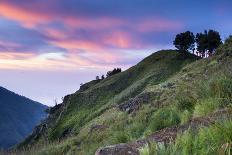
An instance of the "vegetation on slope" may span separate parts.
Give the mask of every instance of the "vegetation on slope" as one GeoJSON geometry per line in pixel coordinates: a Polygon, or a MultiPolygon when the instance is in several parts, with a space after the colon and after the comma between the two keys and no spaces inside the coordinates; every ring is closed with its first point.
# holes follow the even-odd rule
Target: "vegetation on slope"
{"type": "Polygon", "coordinates": [[[142,98],[147,89],[147,93],[150,93],[148,101],[153,104],[152,100],[159,97],[160,92],[154,92],[149,90],[149,89],[166,81],[182,69],[186,65],[198,59],[196,56],[189,54],[185,59],[178,51],[170,50],[166,51],[162,51],[155,53],[142,61],[137,65],[124,72],[109,77],[97,83],[95,83],[87,89],[77,91],[76,93],[64,98],[64,102],[49,118],[47,122],[47,128],[44,133],[41,134],[35,133],[37,136],[33,135],[26,140],[21,146],[25,146],[28,142],[30,144],[36,141],[45,141],[47,138],[49,142],[59,141],[71,136],[74,137],[72,142],[76,144],[81,144],[79,152],[92,153],[99,147],[103,145],[114,144],[128,141],[134,139],[134,140],[142,136],[145,129],[146,123],[148,124],[151,120],[147,120],[154,110],[154,108],[149,108],[150,105],[142,106],[135,116],[122,111],[116,107],[141,93],[142,98]],[[94,130],[90,133],[90,129],[99,124],[107,126],[102,133],[94,130]],[[100,136],[104,139],[99,140],[100,136]],[[36,136],[36,140],[32,139],[36,136]],[[88,148],[90,144],[92,148],[88,148]],[[38,135],[42,136],[38,138],[38,135]],[[106,139],[105,137],[111,137],[106,139]]]}
{"type": "MultiPolygon", "coordinates": [[[[196,56],[190,54],[183,56],[177,51],[170,50],[166,51],[160,51],[148,57],[137,65],[124,72],[116,74],[98,82],[91,82],[88,87],[64,98],[64,102],[54,110],[47,121],[38,127],[43,132],[36,132],[29,137],[25,142],[21,144],[21,147],[29,146],[29,154],[93,154],[100,147],[115,144],[132,142],[138,139],[142,139],[159,130],[166,129],[167,127],[180,126],[185,124],[200,117],[204,120],[208,115],[223,109],[231,109],[232,79],[232,55],[228,50],[224,51],[223,48],[231,50],[231,44],[227,40],[226,43],[220,46],[217,55],[204,59],[198,60],[196,56]]],[[[168,147],[161,146],[151,150],[160,152],[169,153],[171,152],[183,154],[202,153],[202,154],[217,153],[219,147],[232,143],[230,138],[224,139],[231,134],[213,134],[216,132],[221,133],[230,129],[231,123],[230,117],[221,119],[217,119],[218,125],[206,126],[199,129],[186,131],[186,134],[179,133],[179,138],[168,147]],[[206,141],[209,147],[203,146],[206,141]],[[222,126],[217,130],[215,126],[222,126]],[[193,137],[192,132],[197,136],[193,137]],[[216,135],[208,138],[212,134],[216,135]],[[211,150],[206,150],[211,148],[215,148],[211,150]]]]}

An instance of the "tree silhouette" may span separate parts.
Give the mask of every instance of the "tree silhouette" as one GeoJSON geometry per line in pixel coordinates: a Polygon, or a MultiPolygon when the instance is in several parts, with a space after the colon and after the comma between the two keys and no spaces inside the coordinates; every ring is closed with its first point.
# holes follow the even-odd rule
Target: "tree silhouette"
{"type": "Polygon", "coordinates": [[[108,71],[106,75],[108,77],[121,72],[121,68],[115,68],[111,71],[108,71]]]}
{"type": "Polygon", "coordinates": [[[188,31],[181,33],[176,35],[175,40],[173,42],[174,46],[182,52],[187,52],[189,50],[194,50],[195,38],[194,34],[192,32],[188,31]]]}
{"type": "Polygon", "coordinates": [[[197,50],[199,53],[201,57],[205,57],[206,52],[207,50],[208,42],[207,35],[207,31],[204,31],[204,33],[197,33],[196,36],[196,40],[195,38],[197,46],[197,50]]]}
{"type": "Polygon", "coordinates": [[[209,56],[210,56],[215,52],[216,48],[220,47],[218,46],[222,44],[221,38],[219,32],[213,30],[209,30],[208,33],[207,37],[208,39],[208,52],[209,56]]]}
{"type": "Polygon", "coordinates": [[[201,57],[206,57],[207,55],[210,56],[214,53],[217,47],[219,47],[220,43],[221,45],[222,43],[219,32],[212,30],[208,30],[210,31],[205,30],[204,33],[197,33],[196,38],[197,49],[199,52],[201,57]]]}

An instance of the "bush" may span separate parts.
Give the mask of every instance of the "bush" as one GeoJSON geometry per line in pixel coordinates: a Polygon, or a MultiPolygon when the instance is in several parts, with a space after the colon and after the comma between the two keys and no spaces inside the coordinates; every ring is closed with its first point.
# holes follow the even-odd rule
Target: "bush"
{"type": "Polygon", "coordinates": [[[196,100],[192,97],[191,97],[184,93],[181,94],[179,93],[176,98],[176,105],[179,110],[182,111],[188,110],[189,111],[193,111],[195,104],[196,100]]]}

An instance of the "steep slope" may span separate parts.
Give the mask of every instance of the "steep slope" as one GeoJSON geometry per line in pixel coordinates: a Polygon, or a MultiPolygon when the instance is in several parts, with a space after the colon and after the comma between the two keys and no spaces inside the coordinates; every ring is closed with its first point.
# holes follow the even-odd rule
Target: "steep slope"
{"type": "Polygon", "coordinates": [[[2,87],[0,87],[0,139],[0,148],[8,148],[20,142],[27,136],[32,132],[32,130],[35,126],[35,125],[39,123],[41,119],[45,118],[46,115],[44,111],[44,110],[48,107],[37,102],[31,100],[22,96],[20,96],[2,87]]]}
{"type": "MultiPolygon", "coordinates": [[[[207,59],[200,59],[192,54],[182,55],[178,51],[170,50],[155,52],[135,66],[123,72],[103,80],[93,81],[82,86],[80,90],[75,93],[65,97],[63,103],[50,109],[50,115],[47,120],[35,128],[33,134],[26,139],[19,147],[20,148],[28,146],[28,150],[22,153],[35,154],[72,154],[89,155],[93,154],[98,150],[97,155],[103,155],[109,151],[113,154],[121,154],[124,152],[111,152],[115,150],[120,151],[131,151],[138,154],[140,148],[147,145],[147,140],[151,140],[155,143],[163,140],[163,136],[167,138],[163,141],[173,142],[177,135],[191,127],[196,135],[197,130],[205,127],[209,127],[209,133],[217,135],[219,140],[214,142],[210,148],[222,146],[232,139],[224,139],[231,136],[226,134],[222,135],[217,134],[230,129],[229,123],[225,123],[217,130],[211,125],[219,122],[230,121],[231,117],[232,85],[232,54],[222,50],[219,54],[207,59]],[[139,146],[139,148],[132,148],[130,144],[139,146]],[[226,117],[219,111],[226,111],[226,117]],[[113,144],[126,143],[128,144],[112,145],[113,144]],[[114,145],[107,148],[103,146],[114,145]],[[207,124],[208,117],[211,121],[207,124]],[[100,146],[104,148],[98,149],[100,146]]],[[[185,141],[181,143],[180,147],[176,154],[191,154],[191,152],[183,153],[181,147],[185,145],[185,141]]],[[[192,151],[189,145],[193,145],[197,144],[194,139],[190,139],[188,148],[183,148],[184,152],[188,149],[192,151]]],[[[213,154],[219,148],[215,148],[213,154]]],[[[202,136],[206,133],[200,133],[202,136]]],[[[208,144],[212,143],[204,141],[208,144]]],[[[205,144],[201,142],[198,144],[205,144]]]]}
{"type": "MultiPolygon", "coordinates": [[[[139,106],[136,105],[137,101],[133,101],[133,98],[137,98],[142,101],[146,102],[150,102],[158,97],[161,92],[144,91],[154,85],[157,85],[164,82],[169,79],[181,70],[186,65],[198,59],[196,56],[189,54],[183,57],[178,51],[172,50],[164,50],[153,54],[145,59],[135,66],[123,72],[100,81],[93,81],[84,85],[80,90],[73,94],[66,96],[63,103],[55,107],[50,110],[51,115],[49,117],[46,122],[45,122],[36,128],[34,133],[21,144],[22,147],[28,144],[38,144],[38,141],[48,142],[65,139],[65,137],[78,137],[78,143],[84,143],[88,144],[90,139],[86,139],[89,129],[90,128],[93,130],[104,127],[103,123],[109,132],[106,133],[113,137],[123,131],[124,128],[116,129],[116,124],[111,119],[117,118],[122,120],[117,120],[117,126],[125,125],[124,124],[126,120],[124,120],[129,114],[123,111],[128,109],[123,106],[128,104],[131,109],[130,112],[132,112],[134,107],[139,106]],[[118,110],[117,106],[121,107],[121,110],[118,110]],[[87,142],[81,142],[83,138],[87,142]],[[135,104],[135,105],[130,107],[130,104],[135,104]],[[117,130],[117,132],[113,131],[117,130]]],[[[93,142],[93,147],[87,151],[94,151],[99,146],[103,144],[111,143],[109,140],[101,143],[93,142]]],[[[141,137],[142,131],[139,131],[133,135],[133,139],[141,137]]],[[[119,139],[112,139],[112,143],[117,143],[119,139]]],[[[84,146],[82,151],[86,152],[84,146]]]]}

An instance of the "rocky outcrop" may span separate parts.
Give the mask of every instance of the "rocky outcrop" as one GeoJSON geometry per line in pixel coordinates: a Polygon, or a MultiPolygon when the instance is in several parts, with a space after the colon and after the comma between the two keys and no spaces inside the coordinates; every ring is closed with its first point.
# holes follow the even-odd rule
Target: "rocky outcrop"
{"type": "Polygon", "coordinates": [[[139,150],[136,148],[128,144],[119,144],[115,145],[109,146],[102,148],[98,149],[95,154],[96,155],[139,155],[139,150]]]}
{"type": "Polygon", "coordinates": [[[107,128],[108,128],[108,126],[100,124],[96,124],[98,125],[93,125],[90,127],[90,131],[89,132],[91,133],[95,131],[101,131],[107,128]]]}
{"type": "Polygon", "coordinates": [[[124,111],[130,113],[134,111],[137,111],[141,105],[141,104],[146,103],[148,103],[152,96],[156,95],[155,94],[150,92],[148,92],[140,94],[134,98],[129,99],[129,100],[118,105],[118,108],[122,111],[124,111]]]}

